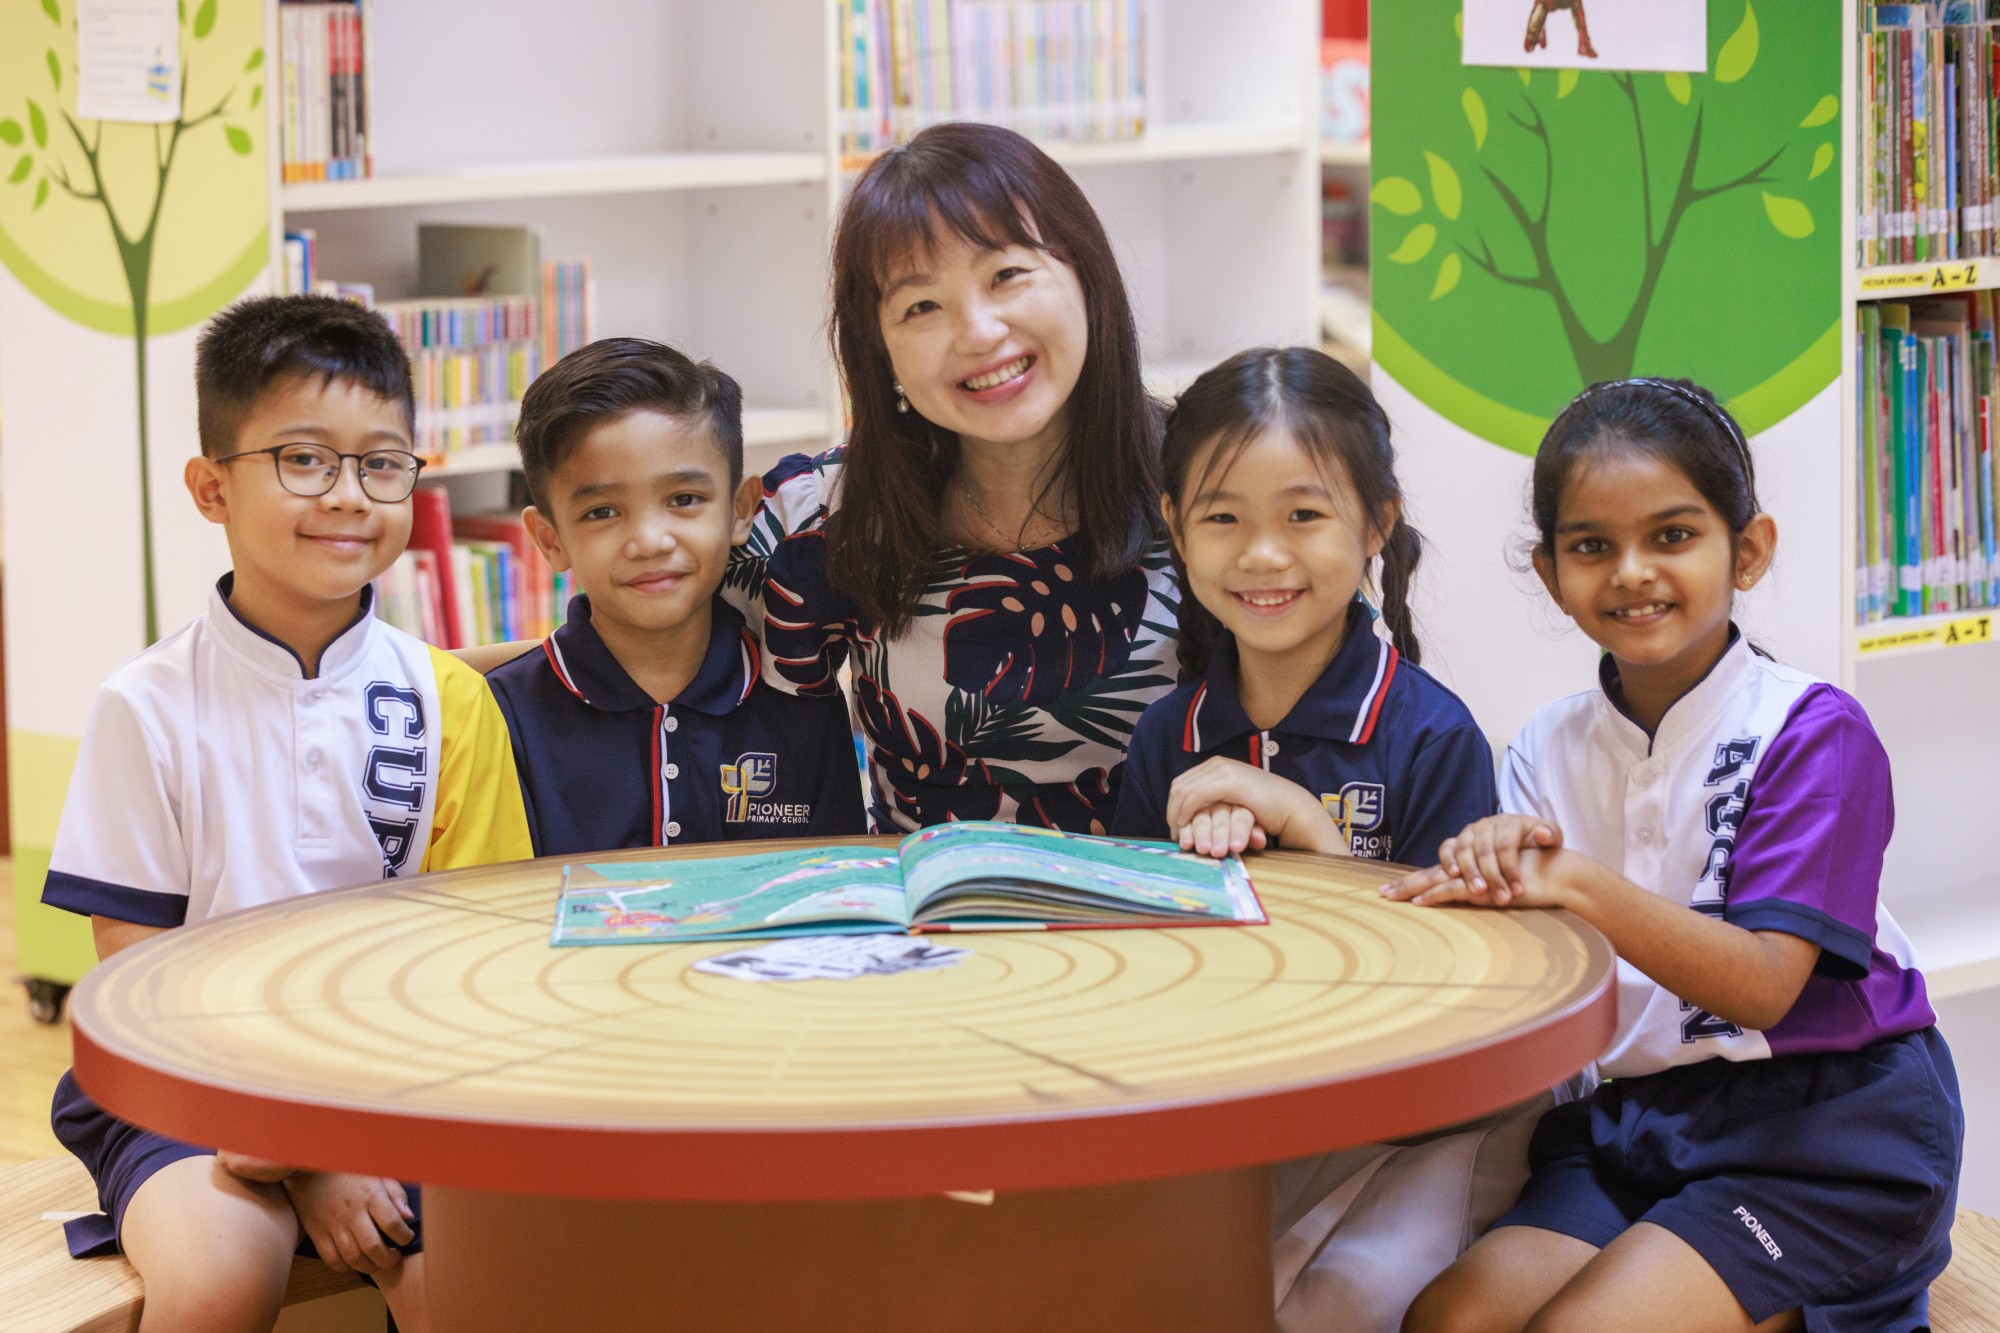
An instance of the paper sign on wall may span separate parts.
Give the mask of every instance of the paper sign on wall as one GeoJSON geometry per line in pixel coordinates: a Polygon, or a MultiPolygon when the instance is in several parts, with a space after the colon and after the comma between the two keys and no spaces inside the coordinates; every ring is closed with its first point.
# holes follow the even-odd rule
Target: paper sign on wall
{"type": "Polygon", "coordinates": [[[1707,71],[1707,0],[1464,0],[1463,61],[1468,65],[1703,73],[1707,71]]]}
{"type": "Polygon", "coordinates": [[[78,115],[80,119],[170,124],[180,119],[182,82],[177,0],[78,0],[78,115]]]}

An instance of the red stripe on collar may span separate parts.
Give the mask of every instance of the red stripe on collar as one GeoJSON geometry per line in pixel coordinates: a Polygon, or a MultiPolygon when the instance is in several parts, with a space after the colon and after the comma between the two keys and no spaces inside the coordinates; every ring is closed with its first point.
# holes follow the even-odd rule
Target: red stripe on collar
{"type": "Polygon", "coordinates": [[[1380,683],[1376,689],[1357,742],[1365,745],[1371,739],[1401,656],[1393,645],[1385,645],[1387,658],[1380,683]]]}
{"type": "Polygon", "coordinates": [[[1195,752],[1199,751],[1197,716],[1208,687],[1204,680],[1198,687],[1191,699],[1184,725],[1183,745],[1184,751],[1195,752]]]}
{"type": "Polygon", "coordinates": [[[588,703],[587,699],[575,684],[570,676],[555,644],[554,635],[543,640],[543,648],[553,670],[561,684],[579,700],[588,703]]]}

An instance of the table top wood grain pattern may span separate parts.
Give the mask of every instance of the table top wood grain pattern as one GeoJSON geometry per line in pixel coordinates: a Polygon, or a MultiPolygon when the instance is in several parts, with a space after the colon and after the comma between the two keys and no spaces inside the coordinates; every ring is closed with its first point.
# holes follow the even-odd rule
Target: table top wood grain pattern
{"type": "MultiPolygon", "coordinates": [[[[421,877],[302,898],[165,934],[97,968],[72,997],[79,1079],[109,1110],[166,1133],[295,1162],[466,1187],[598,1197],[773,1199],[888,1197],[944,1189],[1047,1188],[1225,1169],[1425,1130],[1499,1108],[1568,1076],[1602,1049],[1616,1020],[1612,954],[1599,934],[1563,913],[1423,909],[1381,901],[1377,887],[1396,872],[1374,863],[1270,853],[1249,862],[1270,926],[959,934],[938,937],[973,954],[950,968],[841,982],[753,983],[694,971],[694,961],[744,944],[549,946],[562,858],[421,877]]],[[[715,855],[744,848],[710,846],[613,854],[623,860],[715,855]]]]}

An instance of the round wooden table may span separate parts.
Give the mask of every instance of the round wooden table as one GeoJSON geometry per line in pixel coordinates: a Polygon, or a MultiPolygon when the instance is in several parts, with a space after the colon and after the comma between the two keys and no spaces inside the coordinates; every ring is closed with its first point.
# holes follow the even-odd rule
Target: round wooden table
{"type": "MultiPolygon", "coordinates": [[[[1571,1075],[1604,1048],[1615,1026],[1614,958],[1601,935],[1563,912],[1420,909],[1379,899],[1391,867],[1270,853],[1249,862],[1270,926],[954,934],[974,956],[942,969],[837,982],[753,983],[694,971],[694,961],[744,944],[550,947],[562,858],[404,879],[250,910],[147,941],[91,972],[72,998],[77,1078],[113,1113],[170,1135],[318,1168],[424,1182],[426,1266],[436,1329],[528,1328],[1269,1329],[1268,1163],[1445,1126],[1507,1106],[1571,1075]]],[[[669,859],[749,850],[705,845],[591,859],[669,859]]]]}

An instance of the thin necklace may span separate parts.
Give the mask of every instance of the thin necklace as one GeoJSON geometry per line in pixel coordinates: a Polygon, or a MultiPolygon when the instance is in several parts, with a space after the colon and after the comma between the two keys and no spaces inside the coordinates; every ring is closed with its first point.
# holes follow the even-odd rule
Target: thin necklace
{"type": "Polygon", "coordinates": [[[1032,549],[1027,540],[1028,527],[1037,517],[1054,526],[1060,527],[1036,506],[1032,507],[1028,516],[1017,533],[1010,537],[1002,526],[996,523],[984,510],[961,473],[958,477],[958,489],[979,517],[994,535],[1000,537],[1003,546],[1010,546],[1016,550],[1032,549]]]}

